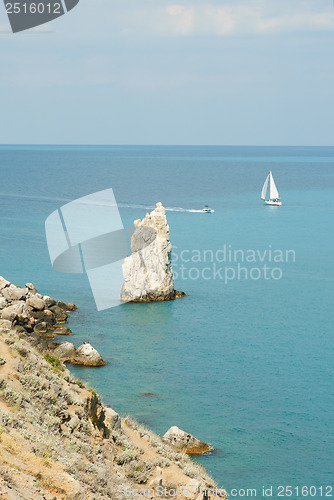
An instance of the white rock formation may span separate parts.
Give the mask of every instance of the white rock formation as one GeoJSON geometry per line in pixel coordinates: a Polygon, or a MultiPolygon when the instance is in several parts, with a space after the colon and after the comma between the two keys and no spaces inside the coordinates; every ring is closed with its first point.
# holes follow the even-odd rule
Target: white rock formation
{"type": "Polygon", "coordinates": [[[131,249],[132,255],[126,258],[123,264],[123,270],[124,282],[121,293],[121,300],[126,301],[142,302],[171,300],[183,294],[174,290],[174,278],[171,263],[171,251],[172,249],[169,237],[169,227],[167,221],[165,209],[159,201],[151,214],[147,213],[143,220],[138,219],[134,222],[135,230],[131,239],[131,249]]]}
{"type": "Polygon", "coordinates": [[[211,446],[199,440],[190,434],[180,429],[175,425],[168,430],[162,438],[163,441],[171,445],[176,452],[182,452],[193,455],[197,455],[201,454],[206,453],[212,450],[211,446]]]}
{"type": "Polygon", "coordinates": [[[93,348],[89,343],[85,343],[80,346],[76,349],[73,343],[68,342],[64,342],[54,349],[53,354],[54,356],[58,357],[61,361],[76,364],[88,366],[102,366],[106,364],[101,356],[96,349],[93,348]]]}
{"type": "Polygon", "coordinates": [[[116,430],[121,430],[121,419],[118,413],[115,412],[112,408],[108,407],[105,408],[105,413],[106,419],[108,423],[110,428],[116,430]]]}
{"type": "Polygon", "coordinates": [[[58,347],[54,349],[53,354],[57,357],[63,361],[67,361],[75,358],[76,354],[76,350],[75,345],[69,342],[62,342],[58,347]]]}
{"type": "Polygon", "coordinates": [[[101,366],[105,364],[105,363],[101,356],[96,349],[92,347],[89,343],[84,343],[76,349],[76,359],[78,364],[84,364],[92,366],[101,366]]]}
{"type": "Polygon", "coordinates": [[[43,299],[37,297],[37,295],[31,295],[26,301],[27,306],[31,308],[33,310],[42,311],[45,307],[45,303],[43,299]]]}
{"type": "Polygon", "coordinates": [[[24,301],[17,301],[12,305],[7,307],[2,310],[1,317],[2,319],[12,321],[16,320],[20,321],[24,321],[28,320],[29,316],[29,311],[24,301]]]}

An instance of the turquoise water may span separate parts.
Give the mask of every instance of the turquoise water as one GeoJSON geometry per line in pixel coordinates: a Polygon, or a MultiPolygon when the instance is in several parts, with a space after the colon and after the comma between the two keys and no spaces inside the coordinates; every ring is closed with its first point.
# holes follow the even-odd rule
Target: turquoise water
{"type": "MultiPolygon", "coordinates": [[[[177,425],[214,445],[216,453],[197,459],[208,469],[219,484],[227,488],[257,488],[259,497],[263,485],[322,486],[333,484],[334,443],[333,432],[333,376],[334,182],[334,148],[270,147],[4,147],[0,147],[1,195],[1,274],[18,285],[32,280],[40,291],[80,306],[70,322],[76,344],[87,339],[101,352],[108,364],[100,369],[74,367],[72,371],[96,389],[108,403],[123,415],[130,413],[159,433],[163,433],[172,425],[177,425]],[[47,215],[68,201],[108,187],[113,188],[125,226],[142,216],[159,200],[169,209],[167,214],[175,257],[176,287],[189,295],[170,303],[127,304],[100,313],[96,312],[86,277],[58,274],[51,269],[44,234],[44,223],[47,215]],[[203,251],[209,256],[224,248],[228,250],[281,251],[291,250],[289,261],[241,263],[246,268],[237,280],[237,262],[204,262],[203,251]],[[273,173],[284,204],[281,208],[264,207],[258,196],[269,168],[273,173]],[[249,279],[252,268],[262,268],[264,264],[276,269],[275,279],[249,279]],[[184,262],[184,280],[180,275],[181,253],[188,259],[195,249],[203,262],[184,262]],[[214,208],[214,215],[187,211],[200,209],[205,203],[214,208]],[[211,275],[214,264],[222,270],[222,279],[211,275]],[[236,271],[236,279],[225,281],[226,266],[229,278],[236,271]],[[155,397],[142,397],[143,392],[155,393],[155,397]]],[[[314,498],[321,498],[320,489],[314,498]]]]}

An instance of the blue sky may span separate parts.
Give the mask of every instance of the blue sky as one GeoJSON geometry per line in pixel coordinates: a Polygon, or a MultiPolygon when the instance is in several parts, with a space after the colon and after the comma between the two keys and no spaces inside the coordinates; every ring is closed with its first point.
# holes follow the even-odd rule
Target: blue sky
{"type": "Polygon", "coordinates": [[[123,144],[334,145],[333,123],[334,103],[334,10],[332,0],[244,0],[222,1],[108,0],[81,0],[76,8],[51,24],[20,34],[11,34],[3,5],[0,5],[0,88],[1,102],[0,143],[123,144]]]}

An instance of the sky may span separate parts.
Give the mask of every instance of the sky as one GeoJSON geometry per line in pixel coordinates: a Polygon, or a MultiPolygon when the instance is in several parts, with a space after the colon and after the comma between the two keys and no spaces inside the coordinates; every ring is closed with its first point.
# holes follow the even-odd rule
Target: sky
{"type": "Polygon", "coordinates": [[[81,0],[73,10],[49,24],[22,33],[12,34],[3,3],[0,4],[0,144],[80,144],[263,145],[334,145],[333,123],[334,105],[334,0],[178,0],[81,0]]]}

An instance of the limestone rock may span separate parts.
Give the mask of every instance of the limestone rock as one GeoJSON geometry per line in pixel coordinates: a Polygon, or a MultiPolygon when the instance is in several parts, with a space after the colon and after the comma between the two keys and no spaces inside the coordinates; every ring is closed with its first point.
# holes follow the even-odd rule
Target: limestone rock
{"type": "Polygon", "coordinates": [[[57,301],[56,304],[56,306],[60,308],[64,311],[67,311],[67,304],[65,304],[65,303],[61,301],[57,301]]]}
{"type": "Polygon", "coordinates": [[[95,393],[91,393],[93,394],[86,400],[85,408],[85,412],[89,417],[96,428],[102,433],[103,437],[109,437],[110,433],[110,429],[105,425],[105,416],[106,418],[105,410],[106,410],[102,403],[100,396],[95,393]]]}
{"type": "Polygon", "coordinates": [[[75,304],[69,303],[70,304],[66,304],[66,310],[69,311],[73,311],[77,310],[77,306],[75,304]]]}
{"type": "Polygon", "coordinates": [[[111,429],[117,431],[121,430],[121,419],[118,413],[113,410],[112,408],[106,407],[105,410],[106,421],[109,425],[111,429]]]}
{"type": "Polygon", "coordinates": [[[16,285],[11,284],[3,289],[2,290],[2,295],[8,302],[21,300],[25,300],[26,297],[28,293],[28,289],[26,288],[22,288],[14,286],[16,285]]]}
{"type": "Polygon", "coordinates": [[[57,327],[56,329],[55,327],[54,334],[57,335],[72,335],[73,333],[69,328],[65,327],[57,327]]]}
{"type": "Polygon", "coordinates": [[[175,451],[180,452],[184,452],[191,455],[199,455],[208,452],[212,450],[211,446],[197,439],[193,435],[189,434],[175,426],[173,426],[168,430],[162,438],[163,441],[171,445],[175,451]]]}
{"type": "Polygon", "coordinates": [[[169,234],[169,227],[167,221],[165,209],[159,201],[154,210],[149,214],[147,213],[143,220],[138,220],[134,222],[135,230],[131,239],[131,249],[132,255],[126,258],[123,264],[123,270],[124,282],[121,293],[121,300],[139,302],[171,300],[175,298],[174,279],[171,263],[171,246],[169,234]]]}
{"type": "Polygon", "coordinates": [[[32,308],[34,310],[38,311],[42,311],[45,307],[45,303],[43,299],[37,297],[37,295],[36,294],[29,297],[26,302],[27,306],[32,308]]]}
{"type": "Polygon", "coordinates": [[[29,311],[24,301],[18,301],[13,304],[3,309],[1,314],[1,318],[12,322],[15,320],[21,321],[25,321],[29,319],[29,311]]]}
{"type": "Polygon", "coordinates": [[[0,296],[0,310],[1,310],[8,306],[8,303],[5,298],[0,296]]]}
{"type": "Polygon", "coordinates": [[[35,287],[32,283],[28,283],[24,286],[28,289],[31,294],[37,294],[38,292],[35,287]]]}
{"type": "Polygon", "coordinates": [[[2,328],[7,329],[11,329],[12,325],[12,322],[8,320],[4,319],[0,319],[0,329],[2,328]]]}
{"type": "Polygon", "coordinates": [[[56,321],[61,322],[67,321],[68,315],[62,308],[57,305],[53,305],[55,306],[50,307],[50,309],[53,313],[55,315],[56,321]]]}
{"type": "Polygon", "coordinates": [[[96,349],[95,349],[88,343],[83,344],[76,349],[73,343],[67,342],[62,342],[59,346],[55,348],[53,352],[54,356],[58,357],[61,361],[85,366],[102,366],[106,364],[101,356],[96,349]]]}
{"type": "Polygon", "coordinates": [[[48,308],[54,306],[56,303],[56,301],[50,297],[48,296],[43,296],[43,298],[46,308],[48,308]]]}
{"type": "Polygon", "coordinates": [[[10,282],[6,280],[6,279],[1,276],[0,277],[0,290],[4,289],[5,288],[10,285],[10,282]]]}
{"type": "Polygon", "coordinates": [[[48,329],[52,329],[56,321],[55,315],[50,310],[46,309],[42,310],[44,311],[34,311],[33,315],[38,322],[45,322],[47,325],[48,329]]]}
{"type": "Polygon", "coordinates": [[[76,358],[75,363],[84,365],[93,366],[101,366],[106,364],[97,350],[92,347],[89,343],[85,343],[76,349],[76,358]]]}
{"type": "Polygon", "coordinates": [[[39,322],[35,325],[34,330],[35,332],[42,333],[46,333],[47,331],[47,326],[46,322],[39,322]]]}
{"type": "Polygon", "coordinates": [[[73,415],[69,422],[68,421],[67,425],[71,431],[72,432],[80,425],[80,421],[77,415],[73,415]]]}
{"type": "Polygon", "coordinates": [[[75,358],[76,354],[76,350],[74,344],[73,344],[69,342],[62,342],[55,350],[54,348],[53,355],[57,357],[63,361],[68,361],[75,358]]]}

